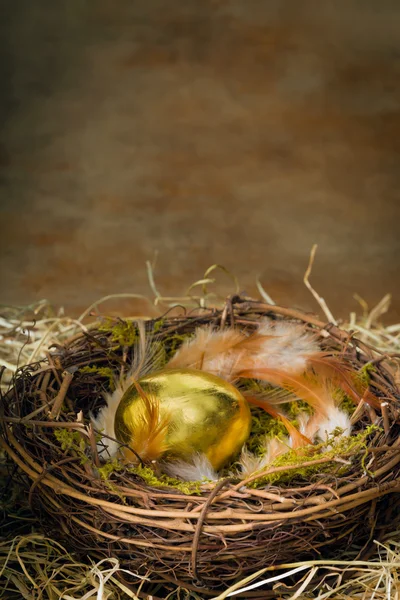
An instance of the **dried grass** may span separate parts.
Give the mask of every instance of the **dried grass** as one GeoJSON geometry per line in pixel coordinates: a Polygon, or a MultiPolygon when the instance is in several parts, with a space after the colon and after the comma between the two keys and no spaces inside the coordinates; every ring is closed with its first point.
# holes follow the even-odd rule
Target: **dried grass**
{"type": "Polygon", "coordinates": [[[87,565],[78,561],[59,543],[40,534],[35,533],[25,536],[18,536],[0,543],[0,580],[2,584],[0,591],[0,598],[23,598],[27,600],[85,600],[91,598],[99,600],[132,598],[134,600],[139,600],[138,596],[116,578],[117,573],[127,574],[134,579],[144,579],[135,574],[120,568],[119,561],[115,558],[106,558],[95,563],[89,557],[87,565]]]}
{"type": "Polygon", "coordinates": [[[399,541],[389,540],[384,544],[375,541],[376,551],[371,561],[365,561],[348,558],[348,560],[319,560],[286,564],[266,568],[261,570],[217,596],[212,600],[224,600],[250,591],[259,587],[279,581],[273,588],[280,598],[290,600],[300,599],[327,600],[396,600],[400,597],[400,532],[393,534],[399,541]],[[292,591],[290,586],[283,581],[300,572],[305,572],[300,582],[297,580],[295,585],[296,591],[292,591]],[[284,571],[282,573],[261,579],[259,577],[275,571],[284,571]],[[260,579],[253,584],[246,585],[255,579],[260,579]]]}

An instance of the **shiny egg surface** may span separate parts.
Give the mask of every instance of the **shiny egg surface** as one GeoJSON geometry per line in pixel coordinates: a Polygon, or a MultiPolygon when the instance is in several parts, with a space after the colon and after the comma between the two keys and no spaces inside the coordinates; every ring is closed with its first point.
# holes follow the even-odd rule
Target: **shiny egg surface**
{"type": "MultiPolygon", "coordinates": [[[[197,453],[204,453],[214,468],[219,469],[239,451],[249,436],[251,423],[251,413],[247,402],[240,392],[230,383],[206,372],[189,369],[178,369],[164,371],[143,377],[138,382],[146,397],[157,403],[158,416],[156,421],[166,423],[164,444],[161,458],[166,459],[179,459],[189,461],[191,456],[197,453]]],[[[141,449],[135,444],[135,440],[143,439],[143,427],[147,426],[146,405],[136,386],[132,384],[124,394],[117,409],[115,419],[115,434],[117,439],[140,454],[141,449]]]]}

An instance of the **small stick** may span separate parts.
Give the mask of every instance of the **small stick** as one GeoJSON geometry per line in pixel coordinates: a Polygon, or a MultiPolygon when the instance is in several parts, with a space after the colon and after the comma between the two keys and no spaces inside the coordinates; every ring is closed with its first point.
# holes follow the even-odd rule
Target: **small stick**
{"type": "Polygon", "coordinates": [[[361,399],[353,413],[350,420],[351,424],[354,425],[358,420],[364,412],[366,405],[365,400],[361,399]]]}
{"type": "Polygon", "coordinates": [[[123,361],[121,365],[120,372],[120,379],[122,379],[125,371],[126,371],[126,365],[128,354],[128,347],[126,346],[124,346],[123,350],[122,361],[123,361]]]}
{"type": "Polygon", "coordinates": [[[60,386],[62,385],[60,378],[58,373],[51,355],[49,352],[46,352],[46,357],[52,370],[55,377],[55,378],[60,386]]]}
{"type": "MultiPolygon", "coordinates": [[[[76,422],[41,421],[29,419],[29,425],[35,425],[41,427],[55,427],[59,428],[80,429],[84,429],[84,426],[76,422]]],[[[10,423],[23,424],[26,422],[24,417],[20,418],[14,417],[5,417],[1,416],[0,421],[10,423]]]]}
{"type": "Polygon", "coordinates": [[[351,465],[351,461],[343,459],[344,458],[339,457],[335,457],[333,460],[336,462],[342,463],[344,464],[351,465]]]}
{"type": "Polygon", "coordinates": [[[386,402],[382,402],[381,405],[381,411],[382,413],[384,430],[385,434],[388,434],[390,430],[389,413],[388,408],[390,403],[386,402]]]}
{"type": "Polygon", "coordinates": [[[46,403],[41,406],[35,410],[24,417],[22,417],[20,421],[21,423],[25,423],[30,421],[36,416],[42,412],[47,408],[51,408],[49,407],[54,404],[56,398],[52,399],[54,400],[47,401],[47,396],[43,393],[45,392],[39,392],[40,394],[40,398],[46,403]]]}
{"type": "Polygon", "coordinates": [[[74,376],[74,372],[71,372],[71,370],[66,370],[63,374],[63,380],[61,384],[60,389],[55,399],[51,410],[48,416],[52,419],[58,420],[62,405],[70,385],[74,376]]]}
{"type": "Polygon", "coordinates": [[[234,324],[235,319],[233,307],[233,304],[237,298],[237,295],[231,295],[226,298],[226,300],[224,308],[221,315],[220,328],[221,330],[225,327],[228,314],[229,312],[231,326],[235,325],[234,324]]]}
{"type": "Polygon", "coordinates": [[[100,462],[98,453],[97,448],[96,441],[93,428],[92,423],[90,423],[87,429],[88,433],[93,460],[96,467],[97,468],[101,467],[100,466],[100,462]]]}
{"type": "Polygon", "coordinates": [[[373,423],[374,425],[377,421],[377,414],[373,407],[371,405],[367,404],[366,407],[370,417],[372,425],[373,423]]]}
{"type": "Polygon", "coordinates": [[[47,390],[49,383],[51,375],[53,371],[51,367],[48,367],[47,370],[42,372],[41,376],[41,382],[39,390],[38,389],[39,396],[42,402],[42,406],[37,409],[25,417],[24,416],[23,421],[28,421],[41,412],[47,408],[48,409],[54,402],[55,398],[49,401],[47,395],[47,390]]]}
{"type": "Polygon", "coordinates": [[[227,478],[220,481],[211,492],[208,497],[201,510],[194,534],[193,539],[191,558],[191,567],[194,583],[202,585],[203,583],[198,575],[197,566],[198,545],[200,540],[201,533],[204,522],[206,518],[207,512],[210,506],[217,496],[220,490],[228,484],[232,482],[232,478],[227,478]]]}

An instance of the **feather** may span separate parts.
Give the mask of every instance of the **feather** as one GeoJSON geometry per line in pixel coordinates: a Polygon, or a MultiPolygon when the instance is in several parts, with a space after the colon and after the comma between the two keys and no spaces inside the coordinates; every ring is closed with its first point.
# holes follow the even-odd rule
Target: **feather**
{"type": "Polygon", "coordinates": [[[304,326],[291,323],[275,323],[265,319],[254,334],[248,335],[235,329],[215,331],[210,327],[197,329],[193,338],[183,344],[168,364],[168,368],[188,367],[203,370],[232,381],[236,379],[239,370],[263,367],[297,373],[304,372],[307,366],[307,360],[320,351],[314,335],[306,331],[304,326]]]}
{"type": "MultiPolygon", "coordinates": [[[[162,360],[161,346],[156,336],[147,334],[144,320],[138,320],[139,339],[135,344],[133,348],[133,359],[132,364],[128,372],[123,376],[115,380],[115,391],[112,393],[105,393],[104,398],[107,404],[100,409],[96,415],[92,413],[90,416],[91,421],[96,430],[103,433],[103,437],[97,445],[99,454],[107,453],[107,459],[117,455],[121,445],[115,438],[115,429],[114,425],[116,412],[123,396],[130,386],[141,377],[158,368],[161,364],[162,360]]],[[[127,449],[123,452],[134,460],[134,454],[127,449]]]]}
{"type": "Polygon", "coordinates": [[[349,365],[345,363],[336,356],[321,352],[310,359],[309,364],[318,375],[331,378],[356,404],[363,400],[375,408],[380,409],[380,400],[364,385],[362,391],[360,391],[360,384],[357,380],[358,373],[349,365]]]}
{"type": "Polygon", "coordinates": [[[264,319],[255,333],[248,335],[234,329],[215,331],[210,327],[197,329],[193,338],[183,345],[168,364],[168,368],[183,367],[190,367],[204,370],[231,381],[236,381],[242,371],[266,369],[301,377],[306,371],[311,371],[319,378],[330,379],[357,403],[362,399],[376,408],[380,406],[379,400],[366,388],[360,393],[355,380],[356,374],[353,369],[337,356],[321,351],[315,334],[306,330],[302,324],[264,319]]]}
{"type": "Polygon", "coordinates": [[[257,379],[262,378],[280,386],[305,401],[314,409],[315,413],[304,425],[307,416],[303,416],[303,425],[298,432],[289,421],[270,404],[274,401],[274,396],[268,396],[268,400],[251,398],[249,402],[264,408],[270,414],[274,416],[273,412],[276,411],[276,417],[281,419],[293,441],[293,448],[304,446],[307,439],[310,444],[317,438],[326,439],[338,428],[343,429],[343,435],[350,435],[351,430],[350,417],[338,407],[333,395],[334,387],[332,380],[323,379],[311,381],[309,377],[290,375],[276,371],[260,370],[242,373],[244,377],[252,376],[257,379]]]}
{"type": "Polygon", "coordinates": [[[136,452],[142,460],[155,460],[167,450],[166,437],[169,420],[169,415],[161,418],[158,399],[154,396],[145,393],[137,382],[133,382],[142,400],[141,407],[135,412],[134,419],[125,423],[127,429],[133,432],[133,438],[129,445],[134,451],[128,447],[122,446],[115,438],[115,416],[121,400],[130,382],[124,379],[113,393],[105,395],[107,404],[100,410],[96,416],[91,415],[91,420],[96,430],[103,434],[101,441],[97,445],[99,454],[103,454],[105,448],[107,455],[106,459],[115,457],[120,450],[125,459],[129,462],[137,462],[136,452]]]}
{"type": "Polygon", "coordinates": [[[259,456],[252,453],[245,447],[242,451],[238,465],[239,469],[239,476],[244,479],[265,468],[269,465],[279,456],[289,451],[290,449],[290,438],[285,438],[281,439],[276,437],[271,438],[266,436],[263,446],[260,450],[260,454],[259,456]]]}
{"type": "Polygon", "coordinates": [[[151,461],[159,459],[168,449],[167,434],[170,421],[170,416],[167,412],[163,417],[160,412],[160,403],[157,396],[149,393],[144,392],[139,383],[135,381],[134,385],[142,401],[133,414],[129,411],[126,415],[124,425],[128,431],[132,432],[132,438],[129,445],[135,452],[134,454],[129,448],[123,447],[122,451],[126,459],[130,462],[137,462],[137,458],[135,453],[137,453],[143,461],[151,461]]]}
{"type": "Polygon", "coordinates": [[[205,454],[194,454],[191,458],[190,463],[182,460],[176,460],[164,463],[161,466],[163,471],[170,476],[173,477],[182,479],[186,481],[201,481],[206,480],[217,481],[219,477],[205,454]]]}
{"type": "Polygon", "coordinates": [[[99,410],[96,416],[92,413],[90,416],[91,421],[95,429],[103,434],[102,439],[97,444],[97,448],[99,455],[107,454],[107,457],[103,456],[106,460],[115,457],[118,452],[120,445],[115,439],[115,430],[114,425],[116,412],[125,390],[123,385],[118,385],[113,393],[106,393],[104,396],[107,404],[99,410]]]}
{"type": "Polygon", "coordinates": [[[129,385],[150,373],[161,369],[163,358],[163,351],[159,336],[155,335],[154,332],[146,330],[146,323],[142,320],[137,321],[139,334],[139,338],[135,343],[133,347],[133,357],[132,364],[129,371],[125,377],[129,385]]]}
{"type": "Polygon", "coordinates": [[[209,372],[227,379],[231,379],[230,374],[234,369],[243,353],[238,346],[247,338],[244,334],[234,329],[230,329],[222,331],[215,331],[210,327],[203,327],[196,330],[193,338],[185,342],[168,363],[167,368],[190,368],[202,370],[209,372]]]}
{"type": "Polygon", "coordinates": [[[242,450],[239,462],[238,461],[239,474],[242,479],[246,478],[251,476],[251,475],[267,466],[269,460],[266,454],[259,456],[249,451],[247,447],[244,447],[242,450]]]}
{"type": "Polygon", "coordinates": [[[290,373],[302,373],[306,370],[308,360],[320,351],[315,335],[306,331],[303,325],[296,324],[288,322],[275,322],[268,320],[263,320],[260,325],[256,333],[252,335],[247,343],[247,347],[252,347],[253,351],[249,357],[253,367],[258,365],[271,369],[284,370],[290,373]]]}
{"type": "Polygon", "coordinates": [[[297,448],[312,444],[312,441],[298,430],[283,413],[276,410],[267,400],[246,394],[245,396],[248,402],[253,405],[263,409],[269,414],[276,419],[279,419],[285,427],[289,435],[291,442],[291,448],[297,448]]]}
{"type": "Polygon", "coordinates": [[[321,420],[318,424],[318,429],[315,434],[315,436],[323,441],[333,435],[336,430],[341,430],[340,436],[349,436],[351,432],[351,428],[350,417],[338,407],[333,407],[329,412],[328,416],[325,420],[321,420]]]}
{"type": "Polygon", "coordinates": [[[380,408],[380,401],[366,388],[360,394],[358,390],[359,386],[354,381],[357,375],[350,365],[331,353],[322,352],[317,342],[314,334],[306,331],[303,325],[299,325],[288,322],[273,322],[268,320],[262,322],[258,330],[258,336],[270,336],[270,339],[265,340],[262,345],[262,349],[257,356],[257,363],[271,369],[284,370],[290,373],[300,374],[312,368],[318,377],[330,378],[349,396],[357,403],[362,399],[376,408],[380,408]]]}
{"type": "Polygon", "coordinates": [[[317,416],[308,417],[304,418],[302,423],[299,430],[314,441],[320,441],[325,442],[336,433],[340,436],[350,436],[351,432],[351,422],[349,416],[337,406],[330,407],[330,408],[326,417],[317,416]],[[341,433],[337,433],[339,429],[341,433]]]}
{"type": "Polygon", "coordinates": [[[258,369],[246,370],[239,372],[239,377],[260,379],[283,388],[292,393],[309,404],[318,414],[322,414],[326,416],[328,408],[334,404],[334,400],[326,384],[319,382],[314,382],[303,375],[299,375],[289,374],[283,371],[261,368],[258,369]]]}

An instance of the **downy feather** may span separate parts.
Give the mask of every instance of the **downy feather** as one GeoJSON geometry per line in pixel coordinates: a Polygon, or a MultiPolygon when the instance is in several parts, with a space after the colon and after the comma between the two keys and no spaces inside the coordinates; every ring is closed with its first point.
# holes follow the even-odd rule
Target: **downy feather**
{"type": "Polygon", "coordinates": [[[161,341],[159,336],[152,331],[148,329],[147,323],[141,319],[137,321],[139,334],[139,338],[133,347],[133,357],[132,364],[126,378],[132,382],[141,378],[150,373],[161,369],[164,355],[161,341]]]}
{"type": "Polygon", "coordinates": [[[115,392],[103,394],[107,405],[99,409],[97,415],[91,414],[90,418],[95,429],[103,434],[101,441],[97,445],[98,453],[106,460],[116,456],[120,447],[120,443],[115,438],[115,415],[121,400],[127,390],[136,380],[154,370],[161,364],[162,357],[161,348],[157,338],[153,335],[147,335],[145,322],[142,320],[138,320],[139,339],[134,345],[132,365],[126,374],[115,380],[115,392]]]}
{"type": "Polygon", "coordinates": [[[243,353],[239,346],[241,342],[246,339],[245,335],[239,331],[234,329],[229,329],[221,331],[215,331],[210,327],[197,328],[193,338],[185,342],[168,363],[167,368],[191,368],[205,371],[230,380],[230,373],[235,371],[237,364],[243,353]]]}
{"type": "Polygon", "coordinates": [[[263,446],[260,450],[260,455],[256,455],[250,452],[247,447],[243,448],[238,465],[239,476],[243,479],[245,479],[266,468],[279,456],[287,452],[291,446],[291,442],[290,438],[283,438],[283,439],[275,437],[271,438],[266,436],[263,446]]]}
{"type": "Polygon", "coordinates": [[[337,406],[330,407],[326,417],[320,416],[305,416],[299,430],[314,441],[312,442],[324,442],[331,437],[336,431],[340,430],[340,436],[350,436],[351,432],[351,426],[350,417],[342,410],[337,406]]]}
{"type": "Polygon", "coordinates": [[[313,381],[309,378],[303,375],[296,375],[274,369],[260,368],[258,369],[244,370],[239,373],[239,377],[259,379],[280,387],[285,389],[306,402],[318,413],[326,416],[329,406],[334,405],[334,400],[327,384],[320,381],[313,381]]]}
{"type": "Polygon", "coordinates": [[[290,373],[303,373],[306,369],[309,358],[321,351],[315,337],[315,335],[305,330],[303,325],[285,322],[277,322],[269,320],[263,320],[254,336],[254,341],[260,344],[255,348],[250,358],[253,358],[253,366],[263,366],[270,369],[284,370],[290,373]]]}
{"type": "Polygon", "coordinates": [[[205,454],[194,454],[188,462],[181,460],[174,460],[170,462],[163,463],[161,466],[162,470],[171,477],[179,478],[186,481],[201,481],[206,480],[217,481],[218,477],[217,473],[212,466],[209,460],[205,454]]]}
{"type": "MultiPolygon", "coordinates": [[[[281,419],[293,441],[293,448],[304,446],[307,442],[312,443],[318,438],[324,440],[328,437],[338,428],[343,429],[343,435],[350,435],[351,429],[350,417],[338,407],[333,394],[334,388],[333,381],[323,378],[312,381],[307,377],[290,375],[284,373],[264,371],[260,373],[253,373],[257,378],[261,376],[276,385],[280,386],[308,403],[316,412],[309,419],[307,415],[300,417],[302,424],[298,431],[274,405],[274,394],[267,395],[266,399],[246,396],[249,402],[263,408],[272,416],[276,413],[275,418],[281,419]]],[[[247,371],[243,376],[248,377],[247,371]]],[[[280,399],[278,394],[277,398],[279,403],[280,399]]]]}
{"type": "Polygon", "coordinates": [[[102,438],[97,444],[97,449],[100,456],[105,460],[115,457],[117,455],[120,445],[117,440],[116,442],[114,425],[116,412],[125,390],[123,385],[118,385],[113,393],[109,393],[103,394],[107,404],[99,410],[96,416],[93,414],[90,415],[91,421],[95,429],[102,434],[102,438]]]}
{"type": "Polygon", "coordinates": [[[234,329],[215,331],[210,327],[198,328],[193,338],[183,344],[168,365],[169,368],[190,367],[200,369],[234,382],[241,376],[241,372],[264,369],[295,376],[300,376],[309,371],[319,378],[330,378],[348,395],[357,403],[362,399],[376,408],[379,408],[379,401],[367,388],[360,393],[355,381],[356,374],[353,369],[337,356],[321,351],[315,334],[306,330],[301,324],[264,319],[255,333],[249,335],[234,329]]]}
{"type": "Polygon", "coordinates": [[[380,400],[369,390],[367,385],[361,386],[357,378],[358,373],[349,365],[336,356],[321,352],[310,358],[309,365],[318,375],[331,379],[339,387],[357,404],[361,399],[375,408],[380,409],[380,400]]]}
{"type": "Polygon", "coordinates": [[[183,344],[168,364],[168,368],[189,367],[206,371],[215,374],[231,381],[237,378],[238,371],[247,368],[268,368],[282,370],[295,373],[301,373],[307,368],[307,359],[320,351],[314,335],[307,332],[303,326],[290,323],[275,323],[265,319],[256,332],[248,335],[235,329],[215,331],[210,327],[197,328],[193,338],[183,344]]]}

